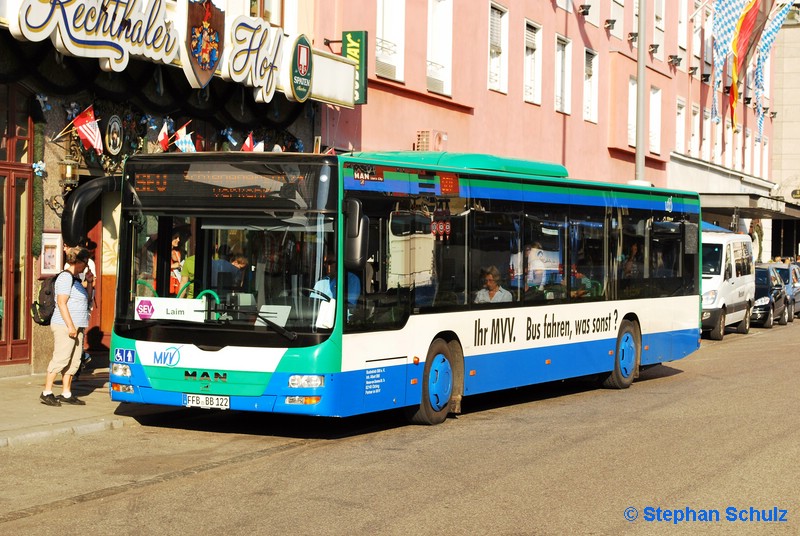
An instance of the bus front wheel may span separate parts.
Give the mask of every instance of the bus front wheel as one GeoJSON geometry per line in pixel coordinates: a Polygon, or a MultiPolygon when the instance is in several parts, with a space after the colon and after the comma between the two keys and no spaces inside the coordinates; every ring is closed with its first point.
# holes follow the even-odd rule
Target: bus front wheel
{"type": "Polygon", "coordinates": [[[409,408],[407,415],[412,423],[431,425],[443,423],[449,413],[454,391],[454,365],[451,350],[446,341],[438,337],[432,343],[428,351],[423,373],[422,386],[422,397],[420,406],[409,408]]]}
{"type": "Polygon", "coordinates": [[[632,383],[636,375],[640,360],[641,343],[638,331],[634,323],[628,320],[623,320],[621,324],[616,344],[616,350],[614,362],[614,370],[603,380],[603,386],[608,388],[623,389],[628,388],[632,383]]]}

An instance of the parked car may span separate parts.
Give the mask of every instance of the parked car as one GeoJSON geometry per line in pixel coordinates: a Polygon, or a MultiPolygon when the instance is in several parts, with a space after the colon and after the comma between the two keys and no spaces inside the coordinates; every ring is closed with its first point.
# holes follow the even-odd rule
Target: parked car
{"type": "Polygon", "coordinates": [[[751,312],[755,298],[755,285],[752,241],[749,235],[729,232],[713,232],[703,231],[702,237],[702,330],[713,340],[723,340],[726,327],[735,327],[739,333],[746,334],[750,328],[751,312]]]}
{"type": "Polygon", "coordinates": [[[777,270],[783,281],[786,288],[789,308],[788,315],[788,321],[793,322],[794,318],[800,311],[797,304],[800,299],[800,267],[796,264],[788,264],[773,262],[768,264],[772,266],[777,270]]]}
{"type": "Polygon", "coordinates": [[[788,321],[788,310],[786,289],[782,279],[776,269],[768,264],[758,264],[755,269],[756,281],[755,301],[751,316],[751,322],[767,328],[772,328],[776,317],[781,325],[786,325],[788,321]]]}

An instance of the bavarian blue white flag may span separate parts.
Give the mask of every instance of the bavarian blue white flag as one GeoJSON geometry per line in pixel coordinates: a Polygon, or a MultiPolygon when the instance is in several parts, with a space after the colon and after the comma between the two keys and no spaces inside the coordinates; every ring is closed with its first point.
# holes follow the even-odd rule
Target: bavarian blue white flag
{"type": "Polygon", "coordinates": [[[731,46],[738,19],[747,0],[715,0],[713,9],[714,15],[712,30],[713,41],[713,73],[711,118],[716,124],[720,122],[717,105],[717,95],[721,82],[726,59],[731,50],[731,46]]]}
{"type": "Polygon", "coordinates": [[[790,0],[777,12],[773,18],[767,25],[762,35],[757,48],[757,59],[755,71],[755,86],[756,112],[758,128],[758,135],[755,141],[761,141],[763,133],[764,112],[763,107],[764,79],[764,69],[777,35],[794,3],[796,0],[790,0]]]}
{"type": "Polygon", "coordinates": [[[179,150],[183,152],[196,152],[196,149],[191,137],[191,133],[186,134],[186,128],[189,124],[188,122],[176,132],[176,139],[174,143],[179,150]]]}

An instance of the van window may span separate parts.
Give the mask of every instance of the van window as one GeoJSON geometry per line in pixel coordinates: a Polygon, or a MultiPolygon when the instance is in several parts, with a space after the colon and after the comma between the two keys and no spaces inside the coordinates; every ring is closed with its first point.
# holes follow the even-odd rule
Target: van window
{"type": "Polygon", "coordinates": [[[703,250],[702,251],[703,269],[702,271],[703,275],[717,275],[721,273],[722,265],[722,253],[723,249],[721,245],[717,244],[708,244],[704,243],[702,246],[703,250]]]}

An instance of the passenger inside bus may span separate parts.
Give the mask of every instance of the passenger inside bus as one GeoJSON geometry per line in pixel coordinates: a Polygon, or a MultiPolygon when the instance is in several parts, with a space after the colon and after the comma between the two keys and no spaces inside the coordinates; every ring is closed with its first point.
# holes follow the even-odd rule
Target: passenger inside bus
{"type": "Polygon", "coordinates": [[[491,303],[512,302],[512,297],[511,293],[500,286],[500,274],[498,269],[494,266],[490,266],[484,270],[482,279],[484,287],[476,293],[474,301],[476,304],[485,303],[491,303]]]}

